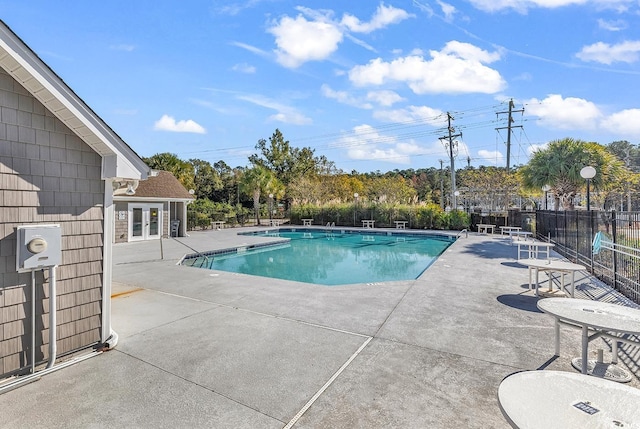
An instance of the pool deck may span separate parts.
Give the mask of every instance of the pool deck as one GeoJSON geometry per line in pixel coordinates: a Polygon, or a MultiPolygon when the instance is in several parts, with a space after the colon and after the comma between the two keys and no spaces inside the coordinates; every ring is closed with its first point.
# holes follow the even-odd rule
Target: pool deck
{"type": "MultiPolygon", "coordinates": [[[[251,229],[233,228],[191,233],[191,237],[114,245],[113,327],[120,337],[116,348],[43,377],[38,381],[1,395],[0,427],[23,428],[82,427],[197,428],[509,428],[497,405],[497,389],[502,379],[515,371],[542,369],[574,372],[569,360],[580,355],[580,331],[563,327],[561,331],[561,357],[554,358],[554,319],[536,309],[537,297],[528,289],[528,269],[515,262],[517,248],[501,235],[471,234],[458,240],[417,280],[367,285],[321,286],[179,266],[175,263],[185,254],[271,240],[266,237],[237,236],[238,231],[251,229]]],[[[576,276],[576,297],[620,302],[624,299],[581,271],[576,276]]],[[[640,387],[639,349],[621,347],[620,357],[636,375],[630,385],[640,387]]],[[[595,359],[597,347],[605,350],[605,362],[611,358],[609,345],[600,339],[590,343],[590,358],[595,359]]]]}

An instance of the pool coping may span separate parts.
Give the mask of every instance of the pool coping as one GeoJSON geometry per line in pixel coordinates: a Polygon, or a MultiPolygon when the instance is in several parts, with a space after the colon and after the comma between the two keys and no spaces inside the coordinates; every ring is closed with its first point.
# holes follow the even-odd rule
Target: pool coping
{"type": "MultiPolygon", "coordinates": [[[[3,394],[3,423],[13,427],[96,426],[260,428],[277,429],[292,423],[293,428],[317,428],[422,427],[508,428],[497,403],[496,391],[503,377],[521,370],[572,371],[571,358],[580,354],[579,331],[562,328],[561,357],[553,357],[554,318],[535,310],[536,298],[528,288],[527,269],[514,263],[516,249],[501,237],[469,234],[468,238],[456,240],[429,270],[429,279],[395,283],[373,288],[311,288],[273,279],[258,282],[246,276],[216,276],[174,265],[187,245],[199,251],[215,241],[220,249],[235,243],[260,243],[265,239],[238,237],[235,230],[198,232],[180,242],[166,239],[162,254],[159,242],[115,244],[113,324],[121,339],[114,350],[46,376],[37,382],[3,394]]],[[[576,295],[583,299],[615,300],[617,295],[584,273],[578,274],[576,295]]],[[[609,357],[605,341],[595,340],[609,357]]],[[[640,386],[636,377],[631,385],[640,386]]]]}
{"type": "MultiPolygon", "coordinates": [[[[262,237],[274,240],[262,243],[248,244],[232,247],[186,254],[181,257],[176,264],[196,268],[205,268],[201,265],[196,267],[196,262],[202,257],[206,263],[208,257],[214,256],[239,255],[244,252],[262,249],[266,250],[289,243],[291,239],[280,237],[276,234],[291,232],[316,232],[320,231],[326,234],[335,234],[372,236],[432,238],[449,243],[447,247],[433,259],[412,279],[398,279],[379,281],[334,284],[328,285],[320,283],[305,282],[277,277],[266,277],[286,281],[291,281],[327,287],[336,287],[354,285],[365,285],[382,284],[403,281],[411,281],[420,279],[437,259],[459,238],[453,234],[428,231],[397,229],[393,230],[378,228],[322,227],[305,226],[301,227],[291,226],[289,227],[271,227],[263,229],[258,228],[250,232],[237,233],[241,236],[262,237]],[[190,259],[195,259],[191,265],[184,262],[190,259]]],[[[264,277],[257,274],[239,273],[233,272],[237,274],[259,277],[264,277]]],[[[212,271],[234,272],[232,271],[218,270],[207,268],[212,271]]]]}

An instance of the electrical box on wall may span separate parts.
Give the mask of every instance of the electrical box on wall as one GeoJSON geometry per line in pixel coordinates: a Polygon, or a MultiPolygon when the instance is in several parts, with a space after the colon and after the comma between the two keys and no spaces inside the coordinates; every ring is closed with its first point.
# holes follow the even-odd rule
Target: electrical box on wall
{"type": "Polygon", "coordinates": [[[18,272],[22,272],[27,271],[60,265],[62,261],[61,230],[60,225],[26,225],[17,227],[17,249],[16,266],[18,272]]]}

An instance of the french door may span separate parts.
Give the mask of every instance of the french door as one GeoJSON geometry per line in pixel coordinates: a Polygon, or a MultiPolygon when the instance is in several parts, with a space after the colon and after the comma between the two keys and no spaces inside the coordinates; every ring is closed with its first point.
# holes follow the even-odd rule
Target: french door
{"type": "Polygon", "coordinates": [[[129,213],[129,241],[133,241],[155,239],[159,239],[162,234],[162,204],[139,204],[135,203],[129,205],[128,209],[129,213]]]}

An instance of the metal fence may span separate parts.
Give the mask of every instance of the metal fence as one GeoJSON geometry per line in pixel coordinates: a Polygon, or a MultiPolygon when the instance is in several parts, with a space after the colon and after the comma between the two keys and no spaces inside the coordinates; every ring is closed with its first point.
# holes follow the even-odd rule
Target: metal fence
{"type": "Polygon", "coordinates": [[[545,238],[555,244],[555,250],[567,258],[588,267],[591,273],[635,302],[640,304],[640,212],[568,211],[537,211],[536,216],[536,236],[545,238]],[[601,232],[603,239],[600,251],[594,254],[592,245],[596,232],[601,232]]]}

